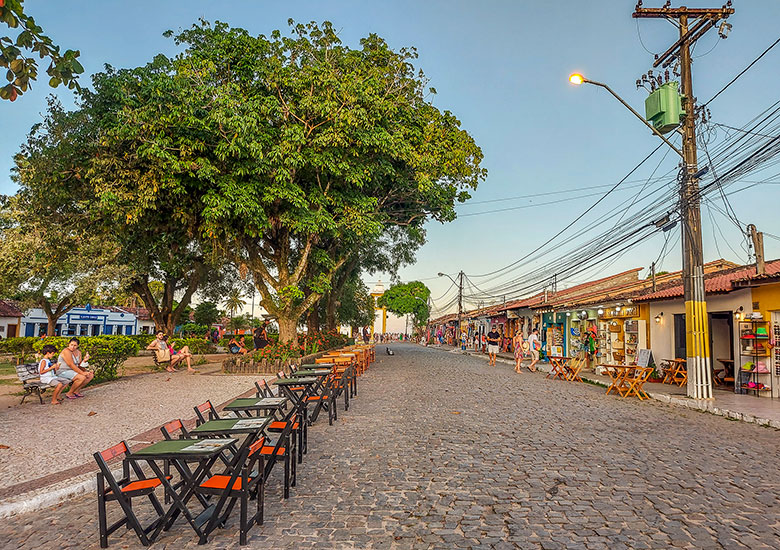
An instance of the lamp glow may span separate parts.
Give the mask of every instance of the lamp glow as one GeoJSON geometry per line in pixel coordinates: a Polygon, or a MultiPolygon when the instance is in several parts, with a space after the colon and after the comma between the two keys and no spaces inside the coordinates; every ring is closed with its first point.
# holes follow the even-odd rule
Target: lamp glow
{"type": "Polygon", "coordinates": [[[570,84],[571,83],[575,85],[580,85],[585,81],[584,77],[581,74],[575,73],[569,77],[570,84]]]}

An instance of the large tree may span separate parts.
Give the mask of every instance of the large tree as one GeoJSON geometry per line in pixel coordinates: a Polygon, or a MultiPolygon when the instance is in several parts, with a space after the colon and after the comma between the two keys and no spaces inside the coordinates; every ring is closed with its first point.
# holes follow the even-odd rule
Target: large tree
{"type": "MultiPolygon", "coordinates": [[[[411,48],[395,52],[376,34],[364,38],[359,49],[344,47],[329,23],[293,26],[292,36],[254,36],[220,23],[213,26],[204,23],[175,36],[188,50],[175,60],[177,75],[187,78],[193,90],[203,90],[202,115],[197,122],[209,138],[198,142],[198,151],[213,145],[219,172],[206,192],[205,231],[225,245],[224,250],[251,270],[261,295],[261,306],[278,318],[281,341],[293,340],[299,319],[331,287],[333,274],[349,260],[344,240],[376,239],[385,227],[396,225],[419,227],[430,217],[444,222],[454,219],[454,202],[468,197],[464,190],[475,187],[484,174],[481,151],[451,112],[437,110],[427,99],[426,78],[412,66],[417,53],[411,48]],[[316,256],[317,269],[309,269],[316,256]]],[[[157,112],[145,118],[151,136],[160,131],[157,112]]]]}

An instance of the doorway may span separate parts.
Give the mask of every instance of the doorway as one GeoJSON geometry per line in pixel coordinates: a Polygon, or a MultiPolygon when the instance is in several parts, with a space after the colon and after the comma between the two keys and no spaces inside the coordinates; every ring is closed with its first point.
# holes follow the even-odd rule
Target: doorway
{"type": "Polygon", "coordinates": [[[18,326],[17,324],[11,324],[7,325],[7,338],[12,338],[17,336],[17,332],[18,326]]]}
{"type": "Polygon", "coordinates": [[[734,339],[733,314],[729,312],[714,312],[709,314],[709,331],[712,369],[722,381],[720,385],[714,380],[716,388],[732,390],[734,381],[734,339]]]}

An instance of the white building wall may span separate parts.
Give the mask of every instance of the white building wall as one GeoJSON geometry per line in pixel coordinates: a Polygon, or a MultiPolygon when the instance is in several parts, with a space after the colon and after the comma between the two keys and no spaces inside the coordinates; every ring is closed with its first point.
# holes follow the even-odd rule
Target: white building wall
{"type": "Polygon", "coordinates": [[[16,325],[16,336],[20,336],[21,324],[21,318],[17,317],[0,317],[0,336],[4,339],[9,337],[8,325],[16,325]]]}
{"type": "MultiPolygon", "coordinates": [[[[684,300],[680,299],[650,303],[649,317],[650,333],[650,344],[655,361],[674,358],[674,314],[685,314],[684,300]],[[660,323],[655,323],[655,317],[663,312],[660,323]]],[[[750,289],[744,289],[726,294],[707,296],[706,300],[708,313],[725,312],[735,312],[741,305],[746,313],[752,311],[752,297],[750,289]]],[[[734,318],[734,351],[738,354],[738,323],[734,318]]]]}

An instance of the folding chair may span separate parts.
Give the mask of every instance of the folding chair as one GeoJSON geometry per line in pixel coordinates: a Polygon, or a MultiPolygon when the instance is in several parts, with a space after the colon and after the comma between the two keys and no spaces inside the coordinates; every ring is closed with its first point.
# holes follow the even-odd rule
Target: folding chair
{"type": "Polygon", "coordinates": [[[196,427],[204,423],[209,420],[217,420],[221,418],[213,405],[210,400],[209,400],[195,407],[194,408],[197,417],[196,422],[196,427]]]}
{"type": "Polygon", "coordinates": [[[153,491],[163,483],[157,478],[145,478],[143,471],[137,464],[132,463],[133,471],[138,479],[132,481],[129,463],[123,460],[121,479],[116,480],[107,463],[114,458],[126,456],[129,452],[129,448],[126,442],[122,442],[106,450],[93,454],[99,468],[97,475],[97,489],[100,547],[105,549],[108,545],[108,536],[124,525],[133,529],[143,545],[147,546],[152,544],[148,534],[156,528],[165,512],[153,491]],[[145,527],[138,520],[133,510],[132,499],[140,496],[147,496],[158,516],[151,524],[145,527]],[[125,516],[111,525],[107,525],[107,516],[106,505],[107,501],[117,501],[125,516]]]}
{"type": "Polygon", "coordinates": [[[578,381],[583,382],[582,378],[580,377],[580,373],[586,362],[585,357],[581,355],[579,355],[572,360],[569,366],[568,381],[578,381]]]}
{"type": "Polygon", "coordinates": [[[625,392],[621,393],[622,398],[623,397],[635,395],[641,400],[648,399],[651,397],[643,390],[643,386],[653,371],[653,367],[637,367],[634,371],[633,376],[627,377],[626,380],[627,386],[625,392]]]}
{"type": "Polygon", "coordinates": [[[260,451],[263,456],[268,457],[265,463],[264,478],[267,479],[279,458],[284,458],[284,499],[289,498],[289,488],[296,486],[297,472],[295,457],[296,447],[294,438],[290,438],[294,422],[288,421],[282,431],[279,435],[275,444],[270,444],[262,446],[260,451]]]}
{"type": "MultiPolygon", "coordinates": [[[[307,454],[308,436],[308,427],[305,421],[302,426],[298,420],[298,411],[293,407],[282,420],[274,421],[270,423],[266,429],[270,432],[275,433],[281,433],[285,428],[287,422],[293,422],[292,437],[297,439],[298,455],[298,463],[302,463],[303,458],[303,454],[307,454]]],[[[270,387],[264,379],[259,382],[255,382],[257,397],[275,397],[270,387]]]]}
{"type": "Polygon", "coordinates": [[[305,396],[303,400],[306,404],[311,403],[316,403],[315,407],[310,417],[312,424],[317,418],[321,409],[324,408],[328,411],[329,425],[333,424],[334,417],[336,417],[335,404],[333,397],[333,387],[336,383],[337,374],[330,374],[325,380],[323,384],[321,393],[313,395],[305,396]]]}
{"type": "Polygon", "coordinates": [[[219,501],[215,504],[215,509],[199,540],[199,544],[205,544],[211,531],[219,524],[224,524],[236,503],[240,501],[240,533],[239,537],[240,545],[246,545],[248,532],[254,524],[263,524],[264,493],[266,474],[265,460],[262,450],[265,445],[265,437],[261,438],[242,451],[223,473],[210,476],[195,489],[195,493],[199,495],[220,495],[219,501]],[[256,502],[255,513],[249,518],[249,502],[253,498],[256,502]],[[227,502],[227,507],[223,515],[219,513],[227,502]]]}

